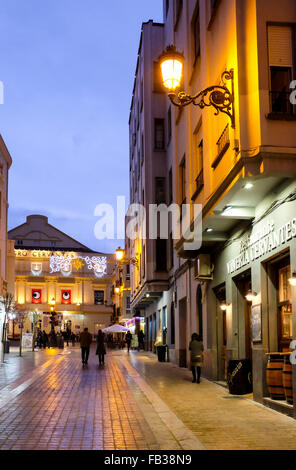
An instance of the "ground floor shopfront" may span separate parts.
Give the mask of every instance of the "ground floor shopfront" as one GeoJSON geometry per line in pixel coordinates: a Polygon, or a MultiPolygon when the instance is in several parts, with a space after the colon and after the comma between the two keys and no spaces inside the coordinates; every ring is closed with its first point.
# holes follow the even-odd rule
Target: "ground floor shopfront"
{"type": "MultiPolygon", "coordinates": [[[[266,371],[269,353],[290,351],[291,342],[296,338],[296,287],[290,284],[296,269],[296,201],[288,196],[290,188],[286,188],[269,208],[262,211],[263,203],[252,225],[246,230],[238,229],[214,260],[214,280],[208,285],[207,292],[206,309],[212,313],[211,340],[212,344],[211,355],[212,371],[207,371],[208,375],[213,375],[220,380],[226,380],[227,364],[231,359],[250,359],[252,366],[252,376],[254,400],[266,404],[271,404],[266,399],[270,394],[266,378],[266,371]]],[[[296,368],[292,366],[294,405],[296,400],[296,368]]],[[[293,415],[293,409],[289,411],[293,415]]]]}
{"type": "MultiPolygon", "coordinates": [[[[74,334],[78,335],[84,328],[88,328],[89,332],[94,335],[101,329],[103,329],[109,326],[111,322],[111,313],[100,313],[78,312],[80,313],[72,312],[56,311],[55,320],[55,331],[66,330],[68,327],[74,334]]],[[[37,323],[36,326],[47,333],[51,332],[51,312],[39,312],[35,313],[34,319],[37,323]]],[[[11,319],[8,326],[8,339],[18,339],[20,336],[20,326],[18,322],[11,319]]],[[[23,332],[31,332],[33,327],[33,314],[28,313],[24,318],[23,328],[23,332]]]]}
{"type": "MultiPolygon", "coordinates": [[[[273,406],[268,399],[270,395],[266,378],[266,371],[268,360],[268,353],[282,353],[291,351],[291,342],[296,339],[296,287],[291,284],[291,280],[296,272],[296,200],[294,196],[295,188],[291,185],[278,192],[276,200],[269,195],[257,208],[254,220],[246,226],[246,221],[239,223],[225,244],[214,247],[211,254],[211,261],[214,267],[213,280],[197,280],[194,266],[195,260],[184,261],[176,272],[169,290],[164,292],[160,298],[145,309],[147,349],[155,353],[155,343],[161,340],[168,345],[169,360],[182,367],[188,367],[190,363],[189,343],[193,332],[197,332],[202,336],[205,348],[203,373],[204,377],[218,381],[227,381],[228,361],[245,359],[250,361],[254,399],[261,403],[273,406]]],[[[296,367],[292,366],[292,372],[294,407],[296,402],[296,367]]],[[[292,404],[280,403],[284,411],[296,417],[296,412],[292,404]]]]}

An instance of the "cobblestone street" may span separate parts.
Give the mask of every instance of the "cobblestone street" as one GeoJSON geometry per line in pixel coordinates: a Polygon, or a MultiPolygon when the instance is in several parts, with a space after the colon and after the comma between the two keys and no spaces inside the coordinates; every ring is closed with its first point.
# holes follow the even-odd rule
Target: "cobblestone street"
{"type": "Polygon", "coordinates": [[[6,363],[0,367],[0,449],[32,450],[57,449],[153,450],[232,449],[296,449],[296,421],[253,402],[250,397],[238,399],[231,397],[225,388],[203,379],[200,385],[192,384],[190,372],[170,364],[158,363],[155,357],[149,353],[132,352],[129,356],[125,351],[108,352],[105,367],[99,367],[93,349],[88,367],[82,368],[80,360],[79,347],[62,350],[54,350],[24,353],[24,358],[11,354],[6,356],[6,363]]]}

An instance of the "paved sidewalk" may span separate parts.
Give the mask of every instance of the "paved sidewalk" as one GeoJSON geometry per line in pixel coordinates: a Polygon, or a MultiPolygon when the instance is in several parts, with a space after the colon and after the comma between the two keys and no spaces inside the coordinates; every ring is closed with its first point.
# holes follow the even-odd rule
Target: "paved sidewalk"
{"type": "Polygon", "coordinates": [[[227,390],[204,379],[200,385],[191,383],[191,375],[189,371],[167,363],[159,363],[151,353],[116,351],[108,352],[105,367],[99,367],[93,348],[88,367],[82,368],[79,348],[68,348],[63,351],[55,350],[26,353],[23,358],[9,356],[7,364],[0,366],[0,449],[86,449],[126,450],[147,449],[155,450],[228,449],[296,449],[296,422],[292,419],[255,403],[249,398],[238,399],[229,396],[227,390]]]}

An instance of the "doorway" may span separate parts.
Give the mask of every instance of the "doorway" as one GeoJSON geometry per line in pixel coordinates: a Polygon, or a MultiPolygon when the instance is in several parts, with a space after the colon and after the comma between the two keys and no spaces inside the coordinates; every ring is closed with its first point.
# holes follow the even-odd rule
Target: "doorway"
{"type": "Polygon", "coordinates": [[[217,345],[217,354],[218,374],[219,380],[227,381],[227,313],[227,309],[221,308],[221,305],[226,304],[226,284],[224,283],[213,289],[217,300],[216,305],[217,312],[216,319],[217,345]]]}
{"type": "Polygon", "coordinates": [[[179,301],[179,362],[179,366],[182,367],[187,367],[186,352],[186,342],[187,320],[187,298],[183,298],[183,299],[179,301]]]}
{"type": "Polygon", "coordinates": [[[197,321],[198,333],[203,341],[203,317],[202,298],[202,291],[200,283],[197,288],[196,297],[196,307],[197,321]]]}
{"type": "Polygon", "coordinates": [[[238,334],[239,336],[238,353],[240,359],[252,359],[252,332],[251,327],[252,303],[247,300],[246,297],[249,291],[252,291],[251,270],[249,270],[244,273],[235,279],[235,283],[237,287],[237,291],[238,295],[237,298],[238,320],[238,334]]]}

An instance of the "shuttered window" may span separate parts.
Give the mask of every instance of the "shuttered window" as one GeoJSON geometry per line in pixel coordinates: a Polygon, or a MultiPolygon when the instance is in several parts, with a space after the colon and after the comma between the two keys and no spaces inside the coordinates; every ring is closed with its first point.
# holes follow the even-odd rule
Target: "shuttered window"
{"type": "Polygon", "coordinates": [[[292,31],[292,27],[288,26],[277,26],[273,25],[268,27],[268,34],[269,56],[269,66],[288,67],[293,67],[293,50],[292,31]]]}

